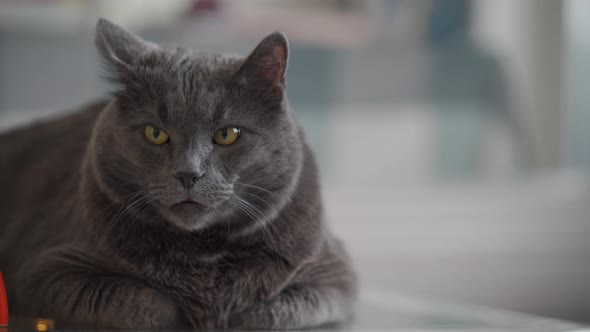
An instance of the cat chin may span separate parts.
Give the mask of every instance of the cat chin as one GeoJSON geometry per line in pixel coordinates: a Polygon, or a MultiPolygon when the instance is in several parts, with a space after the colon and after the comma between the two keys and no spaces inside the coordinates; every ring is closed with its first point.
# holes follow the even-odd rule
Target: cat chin
{"type": "Polygon", "coordinates": [[[172,207],[162,207],[162,213],[169,222],[182,229],[188,231],[197,231],[205,228],[210,224],[213,217],[212,213],[205,207],[199,204],[188,203],[176,204],[172,207]]]}

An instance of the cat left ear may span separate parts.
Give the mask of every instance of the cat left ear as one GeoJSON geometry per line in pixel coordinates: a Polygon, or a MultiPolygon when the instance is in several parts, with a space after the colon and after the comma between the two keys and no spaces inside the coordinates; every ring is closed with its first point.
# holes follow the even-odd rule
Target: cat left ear
{"type": "Polygon", "coordinates": [[[157,45],[144,40],[140,37],[109,21],[101,18],[96,25],[96,37],[95,42],[97,49],[102,57],[110,64],[118,68],[128,68],[130,64],[134,63],[142,54],[157,49],[157,45]]]}
{"type": "Polygon", "coordinates": [[[288,42],[286,36],[280,32],[274,32],[263,39],[245,60],[238,72],[245,74],[246,80],[253,79],[259,82],[264,82],[276,86],[285,87],[285,79],[287,67],[288,53],[288,42]]]}

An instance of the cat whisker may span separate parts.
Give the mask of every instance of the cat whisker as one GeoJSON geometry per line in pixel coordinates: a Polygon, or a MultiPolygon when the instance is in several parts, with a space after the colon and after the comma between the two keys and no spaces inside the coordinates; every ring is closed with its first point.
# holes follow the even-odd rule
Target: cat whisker
{"type": "Polygon", "coordinates": [[[257,211],[252,208],[251,204],[250,204],[239,197],[235,196],[233,197],[235,201],[230,200],[230,202],[232,202],[244,212],[253,219],[254,223],[258,226],[259,225],[261,225],[260,220],[260,218],[263,218],[263,215],[257,211]]]}
{"type": "Polygon", "coordinates": [[[245,192],[243,193],[257,199],[268,206],[268,207],[272,209],[273,207],[273,205],[266,200],[265,200],[259,196],[256,195],[248,192],[245,192]]]}
{"type": "Polygon", "coordinates": [[[116,216],[112,219],[107,221],[107,228],[103,234],[103,238],[100,240],[104,240],[113,230],[119,222],[120,219],[129,211],[135,207],[146,202],[147,201],[151,200],[151,196],[147,195],[143,193],[139,192],[130,199],[130,203],[122,206],[116,216]]]}
{"type": "MultiPolygon", "coordinates": [[[[144,198],[142,203],[141,204],[137,203],[141,200],[138,199],[136,202],[132,203],[134,204],[136,209],[136,213],[139,213],[145,209],[151,202],[155,200],[155,198],[153,197],[148,197],[147,195],[142,198],[144,198]]],[[[127,218],[123,219],[120,219],[120,217],[116,220],[112,221],[110,224],[109,231],[104,233],[108,235],[117,225],[121,226],[126,223],[132,218],[133,218],[133,215],[129,214],[128,214],[127,218]]],[[[124,215],[123,213],[121,216],[124,215]]]]}
{"type": "Polygon", "coordinates": [[[263,223],[259,222],[257,229],[261,231],[263,235],[267,238],[266,244],[270,251],[270,257],[274,259],[278,264],[282,263],[282,259],[278,252],[280,251],[275,248],[275,240],[276,236],[272,227],[272,223],[266,222],[263,223]]]}
{"type": "Polygon", "coordinates": [[[265,237],[269,238],[267,243],[272,253],[278,261],[281,261],[274,246],[274,236],[272,227],[271,223],[267,222],[265,217],[262,211],[246,200],[238,196],[233,196],[234,199],[233,203],[251,218],[255,224],[257,230],[260,230],[265,237]]]}
{"type": "MultiPolygon", "coordinates": [[[[123,207],[118,203],[114,203],[108,205],[104,208],[99,211],[92,216],[90,216],[91,220],[96,220],[100,218],[108,219],[113,215],[118,213],[123,207]]],[[[123,196],[121,199],[124,201],[128,201],[134,199],[142,193],[140,192],[133,192],[123,196]]]]}
{"type": "Polygon", "coordinates": [[[234,182],[234,185],[238,185],[240,186],[252,188],[260,190],[266,192],[270,194],[275,194],[272,192],[271,191],[259,186],[248,184],[238,182],[234,182]]]}

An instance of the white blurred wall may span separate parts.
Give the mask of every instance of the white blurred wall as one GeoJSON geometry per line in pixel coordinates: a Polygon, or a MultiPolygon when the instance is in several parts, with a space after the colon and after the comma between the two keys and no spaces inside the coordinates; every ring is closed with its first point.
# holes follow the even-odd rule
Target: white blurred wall
{"type": "Polygon", "coordinates": [[[562,105],[562,73],[564,12],[563,7],[566,1],[544,0],[493,0],[474,0],[473,36],[480,45],[502,60],[506,67],[509,78],[509,89],[517,107],[518,115],[522,120],[531,149],[534,163],[543,168],[554,168],[558,166],[563,157],[562,146],[563,124],[562,105]]]}
{"type": "Polygon", "coordinates": [[[571,167],[590,167],[590,149],[587,144],[590,140],[590,95],[587,81],[590,76],[590,21],[587,16],[590,11],[590,1],[580,0],[567,0],[565,4],[564,42],[565,48],[563,85],[565,99],[563,103],[563,107],[566,113],[566,120],[564,124],[564,143],[566,160],[571,167]]]}

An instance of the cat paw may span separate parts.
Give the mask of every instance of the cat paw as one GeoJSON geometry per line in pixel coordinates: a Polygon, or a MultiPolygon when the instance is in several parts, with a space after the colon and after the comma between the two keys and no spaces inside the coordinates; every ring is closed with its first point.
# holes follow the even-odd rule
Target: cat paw
{"type": "Polygon", "coordinates": [[[119,327],[134,329],[159,329],[184,327],[186,325],[183,313],[177,304],[159,292],[155,290],[147,288],[142,290],[133,303],[129,303],[128,312],[120,323],[112,322],[120,325],[119,327]]]}
{"type": "Polygon", "coordinates": [[[225,327],[226,329],[235,331],[242,330],[270,330],[275,329],[275,321],[272,312],[269,310],[260,310],[263,308],[256,308],[258,309],[249,310],[241,313],[237,313],[230,316],[227,322],[225,327]]]}

